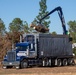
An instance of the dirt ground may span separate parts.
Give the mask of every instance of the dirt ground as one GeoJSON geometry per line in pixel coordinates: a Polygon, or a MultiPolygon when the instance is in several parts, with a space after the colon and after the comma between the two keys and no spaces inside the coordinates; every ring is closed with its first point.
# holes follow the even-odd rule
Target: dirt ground
{"type": "Polygon", "coordinates": [[[36,67],[25,69],[17,69],[19,70],[15,69],[4,69],[0,68],[0,75],[60,75],[58,74],[63,75],[76,75],[76,66],[67,66],[65,67],[50,67],[52,68],[48,67],[36,67]]]}
{"type": "Polygon", "coordinates": [[[72,66],[68,66],[62,67],[35,67],[24,69],[2,69],[1,65],[0,68],[0,75],[76,75],[76,65],[72,66]]]}

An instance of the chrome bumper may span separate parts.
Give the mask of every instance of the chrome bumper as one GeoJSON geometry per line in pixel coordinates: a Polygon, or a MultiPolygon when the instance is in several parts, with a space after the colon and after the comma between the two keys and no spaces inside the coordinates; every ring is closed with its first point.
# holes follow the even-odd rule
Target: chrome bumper
{"type": "Polygon", "coordinates": [[[12,62],[2,61],[2,64],[5,66],[13,66],[20,65],[20,63],[21,62],[17,61],[12,62]]]}

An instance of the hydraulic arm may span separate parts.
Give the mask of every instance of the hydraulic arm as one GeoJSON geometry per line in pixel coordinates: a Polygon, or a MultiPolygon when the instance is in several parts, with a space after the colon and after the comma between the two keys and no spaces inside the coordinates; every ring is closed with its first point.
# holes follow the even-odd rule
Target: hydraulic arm
{"type": "Polygon", "coordinates": [[[50,15],[56,11],[57,11],[61,21],[63,29],[63,34],[65,34],[66,36],[67,32],[65,22],[64,16],[62,10],[63,9],[59,6],[60,7],[57,7],[50,12],[42,18],[40,20],[38,25],[34,25],[32,24],[29,26],[35,29],[35,30],[39,32],[46,33],[48,30],[49,32],[49,29],[44,27],[45,26],[41,24],[42,20],[46,18],[46,17],[50,15]]]}
{"type": "Polygon", "coordinates": [[[48,16],[56,11],[58,11],[58,14],[60,18],[62,24],[63,30],[63,34],[67,34],[66,26],[64,16],[62,10],[63,9],[59,6],[60,7],[57,7],[50,12],[42,18],[40,19],[40,23],[41,23],[43,19],[44,19],[48,16]]]}

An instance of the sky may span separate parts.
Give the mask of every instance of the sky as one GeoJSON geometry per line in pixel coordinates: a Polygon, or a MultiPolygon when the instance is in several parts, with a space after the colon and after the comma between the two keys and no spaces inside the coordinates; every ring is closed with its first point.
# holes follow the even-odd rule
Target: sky
{"type": "MultiPolygon", "coordinates": [[[[40,9],[39,5],[39,1],[41,0],[0,0],[0,17],[3,21],[6,26],[8,32],[9,23],[11,23],[14,18],[19,18],[24,21],[27,21],[30,26],[31,23],[38,14],[39,12],[39,7],[40,9]]],[[[64,16],[66,24],[67,31],[69,29],[67,24],[71,19],[72,21],[76,20],[76,0],[47,0],[47,11],[49,11],[49,12],[55,8],[59,6],[61,6],[61,7],[63,11],[64,16]]],[[[57,12],[54,12],[54,13],[50,15],[50,19],[49,19],[51,22],[49,29],[50,29],[50,32],[56,31],[58,34],[62,34],[63,33],[63,29],[61,23],[61,21],[60,20],[57,12]]]]}

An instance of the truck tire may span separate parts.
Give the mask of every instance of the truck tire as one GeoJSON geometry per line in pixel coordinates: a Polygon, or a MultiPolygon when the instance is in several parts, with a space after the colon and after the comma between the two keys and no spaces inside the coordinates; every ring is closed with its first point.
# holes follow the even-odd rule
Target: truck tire
{"type": "Polygon", "coordinates": [[[28,66],[28,61],[26,60],[27,61],[22,61],[21,64],[21,68],[27,68],[28,66]]]}
{"type": "Polygon", "coordinates": [[[69,58],[68,61],[68,65],[75,65],[75,62],[73,58],[69,58]]]}
{"type": "Polygon", "coordinates": [[[61,59],[57,59],[57,65],[59,68],[62,64],[62,60],[61,59]]]}
{"type": "Polygon", "coordinates": [[[68,63],[67,59],[63,59],[63,63],[62,61],[63,66],[67,66],[68,64],[68,63]]]}
{"type": "Polygon", "coordinates": [[[54,67],[55,65],[55,59],[52,59],[51,62],[51,66],[54,67]]]}

